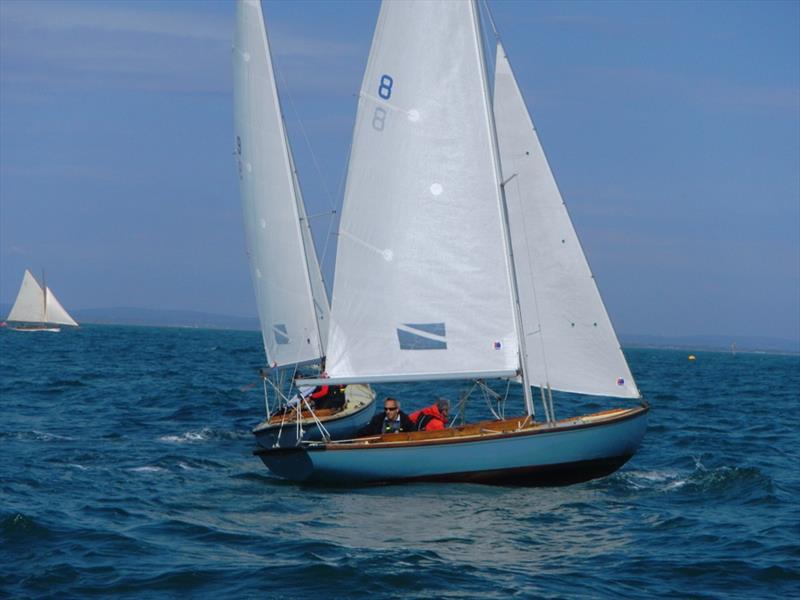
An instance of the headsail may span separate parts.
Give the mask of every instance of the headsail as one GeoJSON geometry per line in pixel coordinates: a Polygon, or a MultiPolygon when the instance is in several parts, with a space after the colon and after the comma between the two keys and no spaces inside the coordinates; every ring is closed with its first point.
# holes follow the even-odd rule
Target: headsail
{"type": "Polygon", "coordinates": [[[41,285],[28,269],[26,270],[15,302],[6,320],[14,322],[37,323],[46,323],[73,326],[79,326],[63,307],[50,289],[41,285]]]}
{"type": "Polygon", "coordinates": [[[339,237],[327,366],[331,378],[358,378],[368,381],[480,376],[484,373],[514,373],[519,363],[507,255],[502,243],[503,230],[497,165],[475,3],[426,1],[382,3],[359,100],[339,237]]]}
{"type": "Polygon", "coordinates": [[[78,323],[68,314],[49,287],[45,287],[46,301],[45,322],[48,323],[73,326],[78,326],[78,323]]]}
{"type": "Polygon", "coordinates": [[[624,357],[585,257],[502,46],[498,43],[495,71],[494,112],[504,180],[504,191],[509,214],[511,237],[527,352],[526,370],[532,385],[549,385],[554,389],[571,392],[622,397],[638,397],[639,393],[624,357]]]}
{"type": "Polygon", "coordinates": [[[267,359],[271,366],[283,366],[316,360],[323,356],[329,306],[308,226],[282,117],[261,6],[259,0],[239,0],[233,52],[234,86],[235,149],[240,179],[240,191],[251,271],[267,359]]]}

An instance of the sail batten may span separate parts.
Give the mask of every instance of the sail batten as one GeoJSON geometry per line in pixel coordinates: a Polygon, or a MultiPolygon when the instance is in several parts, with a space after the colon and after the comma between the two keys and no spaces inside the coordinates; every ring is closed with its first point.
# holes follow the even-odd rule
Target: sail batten
{"type": "Polygon", "coordinates": [[[239,0],[237,7],[237,23],[233,49],[235,150],[240,181],[240,191],[249,259],[267,362],[273,368],[320,359],[323,355],[329,309],[329,305],[310,233],[282,116],[262,10],[258,0],[239,0]]]}
{"type": "Polygon", "coordinates": [[[557,390],[584,394],[636,398],[640,395],[623,354],[563,200],[548,163],[502,45],[498,43],[495,71],[494,110],[503,173],[505,197],[509,213],[510,229],[527,351],[526,370],[532,384],[557,390]]]}

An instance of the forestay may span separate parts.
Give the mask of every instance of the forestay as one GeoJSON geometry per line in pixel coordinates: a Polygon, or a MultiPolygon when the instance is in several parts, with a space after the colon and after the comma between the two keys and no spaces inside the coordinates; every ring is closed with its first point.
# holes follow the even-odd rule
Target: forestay
{"type": "Polygon", "coordinates": [[[504,180],[504,186],[527,352],[526,370],[532,385],[548,385],[562,391],[622,397],[639,397],[639,393],[624,357],[583,252],[502,46],[498,44],[497,49],[494,98],[494,112],[504,180]]]}
{"type": "Polygon", "coordinates": [[[329,313],[329,306],[294,171],[277,92],[261,6],[259,0],[240,0],[237,7],[237,22],[233,49],[235,142],[248,253],[267,360],[274,367],[316,360],[322,357],[329,313]]]}
{"type": "Polygon", "coordinates": [[[488,374],[514,374],[519,364],[507,253],[504,240],[498,168],[475,3],[469,2],[383,2],[360,94],[340,230],[327,363],[331,378],[352,378],[364,381],[429,379],[488,374]]]}

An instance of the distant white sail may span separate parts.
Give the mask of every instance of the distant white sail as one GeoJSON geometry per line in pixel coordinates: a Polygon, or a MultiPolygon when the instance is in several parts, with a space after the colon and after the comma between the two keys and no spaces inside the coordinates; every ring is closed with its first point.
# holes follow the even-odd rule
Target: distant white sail
{"type": "Polygon", "coordinates": [[[413,2],[383,2],[359,99],[339,236],[326,369],[332,378],[359,378],[364,381],[429,379],[497,373],[514,374],[519,365],[508,257],[505,247],[497,161],[475,3],[428,0],[413,2]]]}
{"type": "Polygon", "coordinates": [[[509,215],[511,236],[527,351],[526,369],[532,385],[550,385],[554,390],[621,397],[639,397],[639,393],[624,357],[585,257],[502,46],[498,43],[495,70],[494,113],[504,181],[504,190],[509,215]]]}
{"type": "Polygon", "coordinates": [[[237,7],[237,20],[233,53],[234,81],[234,110],[237,160],[240,180],[240,191],[251,272],[268,363],[272,366],[282,366],[317,360],[323,355],[329,307],[300,195],[281,112],[261,6],[259,0],[239,0],[237,7]]]}
{"type": "Polygon", "coordinates": [[[50,288],[46,286],[46,318],[44,322],[65,325],[78,326],[78,324],[67,312],[63,307],[50,288]]]}
{"type": "Polygon", "coordinates": [[[26,270],[17,296],[14,304],[7,318],[8,321],[45,323],[45,310],[44,306],[45,298],[43,289],[39,283],[28,269],[26,270]]]}
{"type": "Polygon", "coordinates": [[[15,302],[6,320],[13,322],[34,323],[45,323],[74,326],[78,326],[77,322],[68,314],[50,289],[42,286],[30,272],[26,270],[15,302]]]}

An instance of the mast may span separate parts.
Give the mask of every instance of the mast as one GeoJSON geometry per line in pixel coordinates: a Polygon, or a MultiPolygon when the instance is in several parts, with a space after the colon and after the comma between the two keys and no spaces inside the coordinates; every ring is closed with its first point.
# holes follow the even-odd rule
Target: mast
{"type": "MultiPolygon", "coordinates": [[[[312,300],[312,307],[317,323],[315,330],[320,350],[320,361],[324,361],[327,342],[327,335],[323,335],[323,326],[322,321],[330,312],[327,292],[321,277],[321,270],[317,259],[316,248],[313,241],[313,234],[303,199],[300,183],[286,129],[285,119],[281,111],[281,116],[283,123],[284,142],[292,174],[295,193],[294,197],[297,208],[297,215],[301,231],[301,243],[303,247],[303,255],[305,260],[308,289],[312,300]],[[319,286],[315,286],[312,277],[312,266],[315,274],[320,273],[321,291],[319,286]],[[324,307],[320,305],[320,301],[326,302],[324,307]],[[313,258],[313,265],[309,263],[313,258]]],[[[328,327],[325,322],[324,327],[328,327]]]]}
{"type": "Polygon", "coordinates": [[[47,289],[44,269],[42,269],[42,282],[41,286],[43,293],[43,318],[45,323],[49,322],[48,321],[47,316],[47,289]]]}
{"type": "Polygon", "coordinates": [[[519,370],[521,374],[526,411],[529,416],[535,416],[534,406],[531,387],[526,367],[527,361],[527,353],[524,333],[514,257],[510,236],[510,226],[501,168],[499,147],[493,111],[489,107],[489,99],[488,78],[485,54],[484,55],[479,14],[479,8],[477,0],[472,0],[473,16],[475,23],[475,38],[481,63],[481,73],[485,103],[487,108],[486,113],[492,140],[492,153],[495,178],[500,190],[500,207],[502,214],[502,224],[503,240],[508,258],[507,265],[514,307],[514,317],[519,355],[519,370]]]}

